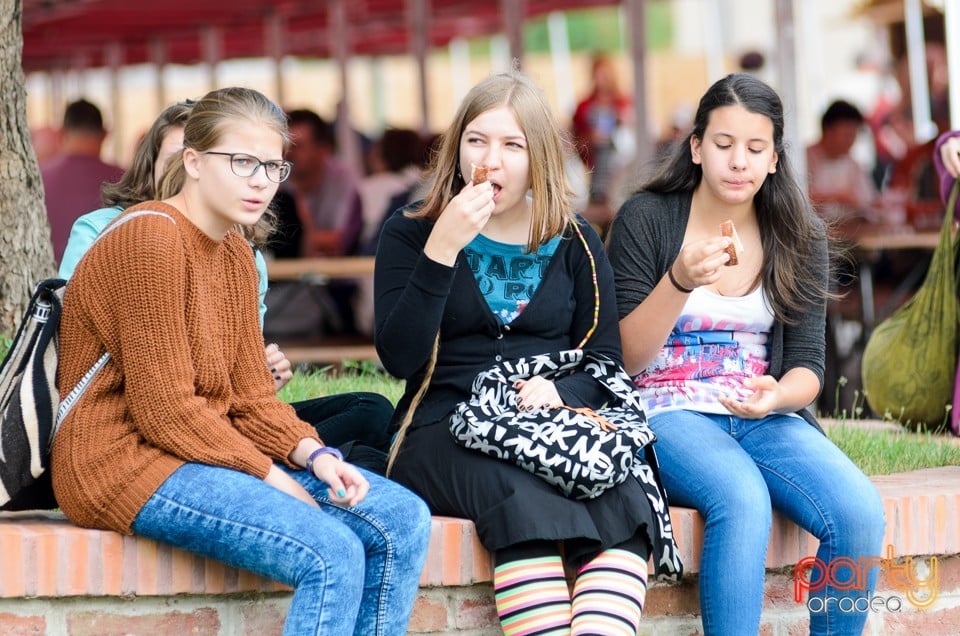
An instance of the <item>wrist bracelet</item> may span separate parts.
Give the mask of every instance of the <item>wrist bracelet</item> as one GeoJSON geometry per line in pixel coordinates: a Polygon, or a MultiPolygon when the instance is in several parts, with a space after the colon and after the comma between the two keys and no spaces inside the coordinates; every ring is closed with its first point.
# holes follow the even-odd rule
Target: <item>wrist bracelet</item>
{"type": "Polygon", "coordinates": [[[679,284],[674,275],[672,269],[673,265],[672,263],[668,270],[668,276],[669,280],[676,289],[682,293],[687,294],[692,293],[693,289],[691,288],[687,288],[679,284]]]}
{"type": "Polygon", "coordinates": [[[332,455],[342,462],[343,460],[343,455],[337,448],[328,446],[323,446],[311,452],[306,462],[306,470],[315,476],[313,469],[313,463],[320,455],[327,454],[332,455]]]}

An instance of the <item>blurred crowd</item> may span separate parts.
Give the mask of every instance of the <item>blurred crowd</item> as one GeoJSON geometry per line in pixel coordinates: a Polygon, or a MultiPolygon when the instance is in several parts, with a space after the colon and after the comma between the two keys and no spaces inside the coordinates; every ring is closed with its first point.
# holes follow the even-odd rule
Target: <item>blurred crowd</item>
{"type": "MultiPolygon", "coordinates": [[[[819,139],[806,148],[807,182],[811,200],[837,236],[853,242],[862,232],[928,230],[938,227],[942,214],[932,157],[935,138],[919,138],[914,130],[906,59],[888,70],[864,69],[871,78],[869,101],[835,98],[822,111],[819,139]]],[[[426,190],[424,179],[439,137],[401,128],[388,128],[374,139],[354,130],[363,157],[362,166],[348,165],[336,144],[335,123],[308,109],[288,110],[291,142],[288,159],[293,165],[289,179],[283,183],[272,204],[275,228],[262,247],[267,259],[374,255],[382,223],[395,211],[422,197],[426,190]]],[[[569,115],[567,171],[575,190],[575,206],[602,234],[639,179],[639,172],[668,156],[675,143],[685,143],[692,124],[692,104],[677,104],[650,157],[636,157],[632,97],[620,86],[617,64],[604,54],[592,60],[590,88],[569,115]]],[[[33,130],[34,147],[41,166],[55,258],[59,265],[72,224],[80,215],[102,206],[101,185],[119,181],[124,169],[101,160],[101,148],[108,131],[98,106],[82,98],[66,106],[61,129],[33,130]]],[[[318,290],[290,282],[270,286],[275,310],[266,319],[268,337],[314,337],[327,334],[370,334],[372,327],[372,293],[370,282],[334,281],[318,290]]],[[[926,53],[931,116],[940,134],[948,130],[947,65],[943,45],[929,42],[926,53]]],[[[742,71],[763,75],[765,66],[762,54],[751,50],[739,59],[742,71]]],[[[895,279],[898,263],[884,265],[895,279]]]]}

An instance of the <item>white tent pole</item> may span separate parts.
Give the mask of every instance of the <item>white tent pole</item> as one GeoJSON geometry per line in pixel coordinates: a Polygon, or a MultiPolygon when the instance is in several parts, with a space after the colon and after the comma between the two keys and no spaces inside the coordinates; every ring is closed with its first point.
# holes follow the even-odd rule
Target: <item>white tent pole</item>
{"type": "Polygon", "coordinates": [[[493,72],[499,72],[511,69],[511,55],[506,36],[501,33],[497,33],[490,36],[490,58],[491,68],[493,72]]]}
{"type": "Polygon", "coordinates": [[[635,157],[642,163],[653,157],[653,143],[649,129],[646,82],[646,16],[647,0],[624,0],[628,9],[626,13],[629,21],[630,40],[633,76],[633,84],[634,132],[636,144],[635,157]]]}
{"type": "Polygon", "coordinates": [[[376,56],[370,59],[371,75],[371,87],[370,87],[374,121],[375,131],[378,137],[382,134],[385,129],[387,124],[386,111],[384,96],[385,89],[384,85],[385,75],[384,60],[382,56],[376,56]]]}
{"type": "Polygon", "coordinates": [[[459,104],[470,88],[470,65],[469,46],[465,38],[457,37],[450,40],[448,47],[450,62],[452,96],[454,104],[459,104]]]}
{"type": "Polygon", "coordinates": [[[707,68],[707,76],[708,84],[712,84],[723,77],[725,73],[724,59],[725,55],[722,36],[722,19],[719,0],[704,0],[704,18],[701,22],[703,26],[704,46],[707,68]]]}
{"type": "Polygon", "coordinates": [[[948,60],[950,113],[951,130],[960,130],[960,0],[945,0],[944,9],[945,36],[948,60]]]}
{"type": "Polygon", "coordinates": [[[784,142],[789,153],[795,176],[803,189],[806,190],[806,159],[799,133],[799,111],[797,89],[796,37],[794,15],[794,0],[776,0],[775,13],[777,40],[780,44],[777,48],[777,61],[779,81],[779,93],[784,107],[784,142]]]}
{"type": "Polygon", "coordinates": [[[566,14],[560,11],[553,11],[548,16],[547,21],[549,41],[556,93],[558,117],[562,118],[573,112],[576,106],[576,98],[570,80],[573,74],[572,69],[566,14]]]}
{"type": "Polygon", "coordinates": [[[921,0],[905,0],[904,5],[906,40],[910,83],[911,102],[914,130],[914,138],[917,143],[924,143],[936,135],[936,124],[931,120],[928,78],[926,70],[925,38],[924,32],[921,0]]]}

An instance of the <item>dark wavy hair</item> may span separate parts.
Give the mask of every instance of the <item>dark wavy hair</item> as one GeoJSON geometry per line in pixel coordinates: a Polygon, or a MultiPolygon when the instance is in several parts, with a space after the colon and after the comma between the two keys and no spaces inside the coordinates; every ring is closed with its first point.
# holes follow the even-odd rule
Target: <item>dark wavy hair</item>
{"type": "Polygon", "coordinates": [[[699,186],[703,175],[701,166],[693,162],[690,142],[693,137],[702,140],[712,112],[717,108],[738,105],[750,112],[767,117],[773,124],[774,149],[778,156],[776,172],[768,175],[754,198],[764,257],[760,276],[767,301],[777,318],[785,322],[793,322],[793,316],[807,304],[821,302],[832,295],[809,265],[817,243],[824,240],[825,229],[804,191],[795,177],[784,141],[784,116],[782,103],[776,92],[765,83],[749,74],[735,72],[714,83],[701,98],[695,116],[693,129],[682,143],[675,144],[672,152],[640,190],[655,193],[692,192],[699,186]]]}

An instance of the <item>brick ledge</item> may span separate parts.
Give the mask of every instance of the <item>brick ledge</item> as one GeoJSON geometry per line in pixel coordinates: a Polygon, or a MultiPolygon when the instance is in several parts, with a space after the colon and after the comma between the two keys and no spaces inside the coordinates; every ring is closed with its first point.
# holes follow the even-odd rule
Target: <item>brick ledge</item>
{"type": "MultiPolygon", "coordinates": [[[[164,596],[180,594],[219,594],[287,591],[281,584],[146,539],[75,527],[59,513],[20,512],[0,514],[0,598],[92,596],[164,596]]],[[[949,467],[872,477],[883,499],[887,521],[884,545],[892,545],[896,555],[960,554],[960,467],[949,467]]],[[[490,558],[477,539],[473,523],[460,519],[434,516],[430,550],[421,581],[421,587],[466,586],[490,581],[492,573],[490,558]]],[[[791,566],[801,558],[816,553],[817,540],[793,524],[775,514],[766,567],[773,569],[791,566]]],[[[673,507],[671,514],[686,573],[697,573],[703,526],[701,517],[692,509],[673,507]]]]}

